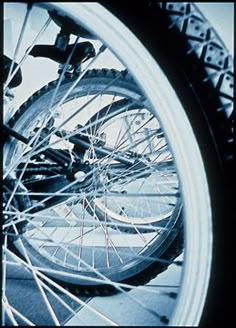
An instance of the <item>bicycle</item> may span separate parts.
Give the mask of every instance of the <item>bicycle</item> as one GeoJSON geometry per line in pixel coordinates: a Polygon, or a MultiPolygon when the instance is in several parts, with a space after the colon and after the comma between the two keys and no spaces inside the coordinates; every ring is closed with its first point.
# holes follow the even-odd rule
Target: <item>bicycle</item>
{"type": "Polygon", "coordinates": [[[223,43],[195,5],[188,3],[158,3],[152,1],[135,6],[133,16],[121,5],[86,3],[73,4],[59,3],[17,4],[24,9],[23,21],[12,61],[5,57],[4,66],[5,83],[4,94],[6,102],[12,95],[12,89],[21,86],[24,81],[23,66],[47,58],[55,63],[57,78],[34,93],[16,112],[5,119],[4,127],[3,248],[3,322],[15,324],[42,324],[39,314],[21,310],[21,305],[13,302],[7,276],[10,265],[27,269],[36,285],[52,325],[59,325],[65,321],[56,311],[50,297],[59,302],[67,311],[82,320],[81,309],[90,312],[89,320],[98,320],[111,325],[124,324],[145,325],[148,314],[153,325],[195,325],[199,323],[207,294],[212,260],[212,221],[218,216],[212,205],[222,191],[218,185],[214,196],[212,175],[220,182],[222,172],[232,160],[232,61],[223,43]],[[15,62],[24,38],[32,30],[27,30],[30,13],[45,23],[38,26],[31,45],[24,48],[20,62],[15,62]],[[122,321],[121,315],[125,308],[116,314],[108,314],[106,308],[111,299],[124,301],[130,311],[135,310],[129,321],[122,321]],[[107,52],[113,52],[123,70],[91,68],[107,52]],[[151,285],[169,267],[177,267],[171,287],[151,285]],[[88,301],[96,295],[109,302],[98,310],[88,301]],[[54,44],[42,43],[41,39],[53,25],[47,36],[54,44]],[[151,23],[141,28],[138,23],[141,17],[151,23]],[[152,28],[152,20],[157,21],[158,34],[152,28]],[[157,307],[159,300],[165,305],[157,307]],[[73,300],[77,306],[70,305],[73,300]]]}

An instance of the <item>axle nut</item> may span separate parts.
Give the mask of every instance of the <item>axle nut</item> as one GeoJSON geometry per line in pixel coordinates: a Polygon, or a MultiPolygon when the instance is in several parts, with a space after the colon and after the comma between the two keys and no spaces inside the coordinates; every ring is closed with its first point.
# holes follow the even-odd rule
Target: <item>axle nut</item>
{"type": "Polygon", "coordinates": [[[86,173],[82,171],[79,171],[74,174],[74,178],[80,182],[83,182],[85,180],[86,174],[86,173]]]}

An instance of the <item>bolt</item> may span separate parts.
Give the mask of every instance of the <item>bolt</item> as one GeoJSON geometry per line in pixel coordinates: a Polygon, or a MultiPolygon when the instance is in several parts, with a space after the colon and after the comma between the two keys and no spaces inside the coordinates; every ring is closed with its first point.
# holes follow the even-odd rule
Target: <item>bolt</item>
{"type": "Polygon", "coordinates": [[[85,179],[86,174],[82,171],[79,171],[74,174],[74,178],[80,182],[83,182],[85,179]]]}

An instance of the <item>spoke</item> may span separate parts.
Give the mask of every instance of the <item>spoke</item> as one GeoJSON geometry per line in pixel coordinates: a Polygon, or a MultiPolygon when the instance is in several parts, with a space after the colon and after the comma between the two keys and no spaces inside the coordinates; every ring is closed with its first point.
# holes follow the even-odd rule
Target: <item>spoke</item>
{"type": "Polygon", "coordinates": [[[91,125],[90,128],[90,134],[93,135],[95,131],[95,136],[99,136],[98,135],[100,131],[100,127],[101,128],[111,109],[113,107],[116,95],[115,94],[112,98],[112,99],[111,103],[107,106],[107,109],[105,115],[103,116],[103,120],[101,121],[99,126],[98,125],[98,120],[100,112],[99,110],[96,115],[96,119],[95,122],[97,122],[97,123],[95,126],[94,130],[93,132],[91,125]]]}
{"type": "MultiPolygon", "coordinates": [[[[146,293],[154,294],[159,295],[163,295],[168,296],[173,298],[177,296],[176,294],[172,296],[172,295],[173,294],[168,291],[164,291],[161,289],[166,288],[180,288],[180,286],[178,285],[170,285],[148,284],[144,286],[137,286],[126,283],[114,282],[110,281],[109,284],[107,281],[106,283],[113,287],[118,286],[123,289],[124,288],[131,290],[140,290],[146,293]]],[[[84,279],[101,284],[104,284],[104,280],[99,278],[91,277],[85,277],[79,274],[74,274],[57,270],[53,270],[53,269],[35,266],[34,267],[35,271],[44,273],[53,274],[57,274],[62,276],[75,277],[82,279],[84,279]]],[[[45,285],[42,280],[41,282],[45,288],[48,285],[45,285]]],[[[54,292],[49,288],[50,294],[54,292]]],[[[59,296],[57,295],[58,300],[59,300],[59,296]]],[[[61,300],[62,304],[63,300],[61,300]]],[[[72,308],[71,311],[73,311],[72,308]]],[[[56,293],[55,296],[56,298],[56,293]]]]}
{"type": "Polygon", "coordinates": [[[37,42],[41,37],[43,33],[44,33],[51,21],[51,20],[50,16],[43,26],[33,41],[31,45],[27,50],[25,54],[15,69],[9,77],[5,84],[4,89],[4,93],[6,92],[9,84],[12,80],[15,75],[27,58],[32,49],[37,42]]]}
{"type": "MultiPolygon", "coordinates": [[[[31,157],[43,152],[44,151],[48,149],[50,147],[57,145],[65,140],[84,132],[85,131],[89,128],[95,125],[103,120],[103,118],[101,118],[95,122],[88,124],[90,125],[81,128],[76,131],[71,131],[73,132],[68,133],[68,135],[61,138],[53,142],[49,145],[44,146],[40,149],[33,152],[30,152],[25,155],[20,155],[20,157],[16,159],[16,160],[9,168],[3,176],[3,179],[10,174],[10,172],[16,168],[19,164],[21,160],[25,160],[24,161],[31,157]]],[[[119,108],[121,109],[117,110],[116,114],[112,113],[108,114],[107,118],[110,118],[122,112],[123,112],[124,108],[119,108]]],[[[137,101],[133,101],[132,104],[138,103],[137,102],[137,101]]],[[[103,89],[102,93],[103,92],[109,85],[103,89]]],[[[141,102],[142,97],[141,96],[139,102],[141,102]]],[[[113,80],[113,84],[114,82],[116,80],[113,80]]],[[[128,105],[124,106],[127,107],[127,106],[128,105]]]]}
{"type": "MultiPolygon", "coordinates": [[[[139,198],[148,197],[171,197],[180,197],[180,194],[178,192],[168,193],[126,193],[120,194],[115,192],[113,193],[112,194],[111,192],[106,194],[106,197],[118,198],[119,197],[123,198],[130,197],[141,197],[139,198]]],[[[101,194],[97,194],[97,196],[103,196],[102,192],[101,194]]]]}
{"type": "MultiPolygon", "coordinates": [[[[119,133],[115,142],[115,148],[120,147],[120,145],[124,144],[127,140],[128,139],[124,140],[122,139],[126,138],[125,137],[130,131],[133,123],[136,119],[140,113],[142,109],[143,108],[139,108],[137,113],[135,115],[131,121],[128,125],[125,131],[121,137],[121,135],[122,127],[125,122],[125,120],[123,120],[122,125],[120,129],[119,133]],[[123,142],[121,141],[123,140],[123,142]]],[[[129,109],[127,108],[126,112],[128,112],[129,109]]]]}
{"type": "Polygon", "coordinates": [[[130,165],[134,164],[133,163],[133,161],[128,159],[123,156],[119,155],[116,155],[113,150],[111,151],[107,149],[101,148],[97,146],[93,145],[88,142],[81,140],[77,139],[79,138],[73,138],[72,136],[71,141],[72,142],[74,142],[86,147],[85,148],[93,147],[91,148],[95,150],[94,151],[103,155],[109,156],[106,158],[110,159],[111,154],[113,153],[113,159],[117,160],[122,163],[130,165]]]}
{"type": "MultiPolygon", "coordinates": [[[[79,36],[77,36],[73,47],[72,50],[67,59],[57,83],[57,85],[55,89],[51,98],[49,106],[49,110],[50,114],[51,114],[46,122],[47,124],[52,117],[53,119],[53,114],[52,109],[55,99],[56,96],[62,81],[64,77],[66,71],[69,65],[69,63],[73,55],[79,40],[79,36]]],[[[88,65],[81,75],[83,77],[84,75],[87,71],[90,66],[91,65],[88,65]]],[[[81,76],[80,79],[81,81],[81,76]]]]}
{"type": "MultiPolygon", "coordinates": [[[[79,313],[74,310],[57,294],[45,283],[42,280],[41,282],[44,288],[60,302],[73,316],[78,317],[79,315],[79,313]]],[[[79,320],[82,321],[86,326],[86,322],[84,322],[79,316],[79,320]]],[[[40,268],[36,268],[36,270],[40,270],[40,268]]],[[[90,299],[87,300],[87,301],[88,302],[90,299]]],[[[42,271],[43,273],[43,270],[42,271]]]]}
{"type": "Polygon", "coordinates": [[[150,143],[148,143],[145,147],[142,152],[143,155],[144,153],[146,157],[149,155],[153,155],[154,153],[154,151],[152,151],[156,148],[155,147],[149,150],[151,151],[148,153],[147,154],[146,150],[151,147],[150,145],[154,140],[156,136],[157,135],[153,135],[150,139],[150,143]]]}
{"type": "MultiPolygon", "coordinates": [[[[134,117],[127,128],[125,132],[122,136],[119,141],[119,144],[116,146],[120,148],[127,140],[128,139],[123,140],[125,136],[129,133],[133,123],[140,114],[140,112],[142,109],[141,107],[138,112],[134,117]]],[[[148,119],[149,120],[144,123],[132,133],[134,135],[138,133],[143,127],[152,121],[155,117],[153,114],[152,116],[148,119]]]]}
{"type": "MultiPolygon", "coordinates": [[[[87,266],[91,268],[87,263],[83,261],[85,264],[87,266]]],[[[114,285],[117,289],[117,283],[114,283],[114,285]]],[[[100,277],[101,275],[103,279],[104,278],[103,275],[100,274],[100,277]]],[[[92,269],[96,272],[98,271],[96,270],[92,269]]],[[[110,283],[112,283],[111,281],[110,283]]],[[[105,277],[105,279],[106,279],[106,278],[105,277]]],[[[109,281],[108,282],[109,284],[109,281]]]]}
{"type": "MultiPolygon", "coordinates": [[[[116,151],[122,148],[121,146],[125,144],[127,140],[128,139],[123,140],[125,136],[129,131],[129,129],[128,128],[122,136],[117,146],[116,143],[114,149],[110,152],[111,153],[106,155],[108,156],[104,156],[106,157],[102,159],[102,161],[110,159],[114,159],[116,155],[115,154],[116,151]]],[[[133,135],[134,135],[139,132],[142,127],[143,127],[150,121],[155,117],[153,115],[151,118],[140,127],[134,132],[133,131],[133,135]]],[[[135,117],[133,119],[129,126],[131,128],[132,123],[136,118],[139,113],[137,113],[135,117]]]]}
{"type": "MultiPolygon", "coordinates": [[[[106,49],[105,46],[101,46],[101,47],[96,55],[90,62],[84,70],[77,78],[56,106],[53,110],[55,112],[65,101],[79,83],[88,70],[106,49]]],[[[56,128],[38,143],[32,150],[33,151],[45,143],[45,141],[49,140],[50,137],[57,132],[66,124],[70,121],[76,116],[86,107],[96,99],[101,93],[99,93],[94,96],[85,104],[72,114],[63,122],[56,128]]],[[[104,91],[114,83],[114,81],[111,81],[113,82],[107,85],[102,92],[104,91]]]]}
{"type": "MultiPolygon", "coordinates": [[[[36,214],[18,213],[17,215],[19,216],[23,216],[23,218],[3,225],[4,229],[8,227],[13,225],[13,223],[16,224],[21,222],[27,220],[28,222],[33,224],[32,218],[57,220],[60,218],[53,216],[36,214]]],[[[137,229],[146,229],[151,231],[153,230],[157,231],[162,230],[169,230],[169,228],[167,228],[160,226],[155,225],[155,226],[150,225],[150,226],[140,224],[136,224],[137,229]]],[[[130,227],[130,224],[117,222],[117,223],[107,221],[107,223],[103,222],[103,225],[106,225],[112,227],[121,227],[125,228],[130,227]]],[[[97,221],[87,219],[83,222],[90,224],[96,224],[100,227],[100,223],[97,221]]],[[[7,211],[3,214],[16,215],[16,212],[11,211],[7,211]]],[[[34,221],[34,225],[38,228],[39,228],[35,223],[34,221]]],[[[65,221],[64,220],[63,217],[61,220],[65,221]]]]}
{"type": "Polygon", "coordinates": [[[157,131],[152,132],[150,135],[149,135],[143,138],[142,138],[138,141],[134,143],[130,146],[127,148],[125,148],[126,153],[127,152],[134,148],[135,148],[139,145],[141,144],[147,140],[152,138],[152,137],[156,135],[157,131]]]}
{"type": "MultiPolygon", "coordinates": [[[[65,193],[58,191],[53,193],[53,192],[30,192],[25,191],[27,192],[16,192],[15,195],[19,195],[24,196],[24,195],[33,196],[47,196],[64,197],[78,197],[79,195],[81,198],[84,193],[79,193],[71,192],[65,193]]],[[[93,193],[95,192],[91,192],[91,195],[95,194],[93,193]]],[[[6,194],[8,194],[7,192],[6,194]]]]}
{"type": "MultiPolygon", "coordinates": [[[[105,234],[103,235],[105,235],[106,251],[106,261],[108,269],[110,267],[109,252],[109,242],[110,238],[108,230],[108,226],[106,225],[107,219],[107,214],[105,211],[105,230],[104,228],[105,234]]],[[[107,200],[105,195],[105,207],[107,207],[107,200]]]]}
{"type": "MultiPolygon", "coordinates": [[[[29,146],[30,146],[37,143],[38,140],[43,129],[50,120],[54,118],[54,113],[56,110],[60,105],[60,103],[52,112],[52,109],[55,99],[56,96],[60,86],[63,79],[68,66],[71,59],[73,55],[77,45],[79,38],[79,36],[77,36],[76,40],[71,52],[68,57],[64,66],[61,74],[59,78],[56,86],[53,92],[48,108],[50,115],[44,117],[43,122],[42,120],[41,126],[33,137],[30,141],[28,145],[29,146]]],[[[78,82],[79,82],[84,75],[90,65],[88,65],[88,66],[83,73],[82,73],[78,82]]],[[[32,149],[33,151],[33,146],[32,149]]]]}
{"type": "MultiPolygon", "coordinates": [[[[160,319],[163,317],[158,312],[151,309],[147,307],[147,306],[127,292],[121,287],[120,288],[119,283],[113,282],[110,280],[96,269],[89,265],[88,263],[81,259],[81,260],[86,267],[94,271],[97,275],[103,279],[104,283],[111,284],[118,290],[123,293],[129,298],[146,310],[152,315],[160,319]]],[[[43,275],[41,272],[37,271],[37,275],[43,276],[45,280],[47,280],[51,284],[55,286],[57,286],[58,289],[61,289],[61,286],[58,285],[50,279],[43,275]]],[[[28,267],[27,263],[23,262],[25,261],[20,260],[20,261],[24,263],[24,265],[28,267]]],[[[10,252],[14,259],[17,256],[15,255],[10,252]]],[[[74,258],[75,256],[75,254],[70,252],[70,253],[74,258]]],[[[63,292],[68,292],[63,289],[62,288],[63,292]]],[[[93,311],[97,311],[95,309],[91,308],[93,311]]],[[[5,249],[8,253],[10,251],[6,249],[5,249]]],[[[32,270],[32,266],[30,266],[31,271],[32,270]]],[[[105,317],[107,321],[109,319],[105,317]]],[[[101,313],[98,314],[101,316],[101,313]]],[[[34,268],[33,270],[36,272],[34,268]]],[[[86,306],[88,306],[87,303],[86,306]]],[[[19,257],[18,260],[19,261],[19,257]]]]}
{"type": "MultiPolygon", "coordinates": [[[[132,171],[135,167],[139,165],[139,162],[136,162],[134,165],[129,167],[121,173],[113,178],[109,180],[109,184],[110,184],[113,186],[117,185],[113,182],[116,182],[118,185],[120,180],[121,182],[123,179],[123,184],[125,183],[127,184],[139,178],[144,178],[151,175],[152,173],[154,174],[158,171],[156,171],[159,167],[161,170],[161,165],[164,163],[159,163],[153,167],[148,163],[150,167],[144,167],[139,169],[135,169],[134,174],[132,171]],[[130,180],[127,179],[130,177],[130,180]]],[[[166,172],[173,172],[168,170],[170,169],[172,170],[172,167],[169,168],[168,166],[167,166],[166,172]]],[[[163,175],[163,171],[162,169],[162,173],[163,175]]]]}
{"type": "Polygon", "coordinates": [[[68,222],[70,226],[75,226],[78,221],[78,220],[74,213],[72,209],[71,209],[65,204],[63,205],[58,207],[54,207],[53,210],[58,216],[64,218],[66,222],[68,222]]]}
{"type": "MultiPolygon", "coordinates": [[[[25,210],[24,212],[26,213],[30,211],[36,207],[43,204],[54,196],[56,195],[54,194],[51,196],[49,196],[44,199],[36,204],[31,206],[31,207],[25,210]]],[[[64,191],[64,190],[68,189],[73,186],[79,181],[75,180],[57,191],[57,195],[58,195],[64,191]]],[[[85,177],[88,177],[92,175],[96,170],[96,168],[95,168],[85,175],[85,177]]],[[[137,174],[135,178],[137,178],[137,177],[142,175],[143,173],[142,171],[138,176],[137,174]]],[[[78,198],[78,195],[77,196],[78,198]]]]}
{"type": "Polygon", "coordinates": [[[155,172],[153,168],[146,168],[146,167],[138,169],[136,167],[136,169],[134,168],[140,164],[141,163],[137,162],[135,164],[129,167],[121,173],[116,175],[115,177],[109,180],[109,184],[113,187],[117,185],[113,182],[115,182],[119,185],[119,181],[125,182],[127,184],[130,182],[139,178],[145,177],[145,175],[149,175],[154,172],[155,172]],[[131,171],[134,169],[135,169],[135,174],[131,171]],[[131,174],[131,179],[129,180],[126,179],[130,177],[131,174]]]}
{"type": "MultiPolygon", "coordinates": [[[[42,228],[42,227],[37,226],[35,223],[27,219],[28,222],[32,224],[48,238],[48,240],[52,240],[52,241],[55,245],[59,245],[64,249],[66,250],[64,246],[57,242],[52,239],[52,234],[49,236],[42,228]]],[[[138,254],[138,257],[146,260],[155,261],[159,261],[165,263],[169,263],[167,264],[174,263],[171,261],[162,259],[155,257],[149,256],[145,256],[141,254],[138,254]]],[[[168,227],[153,227],[154,230],[154,228],[157,230],[164,230],[168,231],[171,229],[168,227]]],[[[89,222],[94,223],[94,220],[85,220],[85,222],[89,222]]],[[[176,229],[171,228],[172,232],[176,232],[176,229]]],[[[72,256],[76,258],[76,256],[75,254],[68,251],[69,252],[73,255],[72,256]]],[[[147,226],[142,226],[140,225],[141,228],[147,228],[147,226]]],[[[177,265],[179,265],[179,261],[178,263],[176,262],[177,265]]],[[[137,256],[136,252],[135,254],[134,252],[135,256],[137,256]]],[[[98,223],[99,225],[100,227],[100,223],[98,223]]],[[[120,230],[119,233],[121,234],[120,230]]],[[[122,251],[123,253],[125,252],[123,251],[122,251]]],[[[137,226],[139,226],[138,224],[137,226]]],[[[132,251],[132,248],[131,249],[132,251]]]]}
{"type": "Polygon", "coordinates": [[[132,133],[131,133],[129,124],[127,116],[125,116],[124,120],[127,127],[126,132],[127,130],[128,137],[128,139],[130,143],[131,144],[135,143],[134,142],[132,133]]]}
{"type": "Polygon", "coordinates": [[[8,249],[4,248],[7,253],[14,259],[30,270],[31,272],[35,272],[38,276],[46,281],[55,288],[59,291],[71,298],[72,300],[88,309],[106,322],[113,326],[118,326],[117,324],[91,306],[74,295],[49,278],[39,271],[36,271],[36,269],[23,260],[21,259],[8,249]]]}
{"type": "MultiPolygon", "coordinates": [[[[98,222],[99,223],[102,230],[104,234],[108,239],[110,244],[118,258],[121,264],[123,263],[123,261],[118,252],[114,244],[109,235],[106,234],[106,230],[101,222],[95,213],[94,211],[94,217],[98,222]]],[[[91,210],[93,210],[86,197],[85,200],[87,204],[88,204],[91,210]]]]}
{"type": "MultiPolygon", "coordinates": [[[[49,112],[51,112],[50,116],[49,117],[46,122],[47,123],[53,116],[53,115],[57,110],[65,101],[79,83],[88,70],[94,63],[98,58],[102,52],[104,52],[106,48],[102,46],[95,57],[93,58],[83,71],[77,78],[66,93],[63,96],[59,102],[53,109],[53,112],[52,109],[55,97],[60,85],[59,83],[63,80],[61,76],[59,80],[56,88],[51,99],[49,107],[49,112]]],[[[32,147],[32,152],[36,149],[41,145],[42,145],[46,142],[45,141],[49,140],[52,135],[58,131],[67,123],[77,115],[79,114],[84,107],[82,107],[74,113],[62,123],[54,130],[50,133],[44,138],[36,145],[36,141],[34,147],[32,147]]],[[[75,45],[72,50],[67,60],[68,64],[70,60],[76,47],[76,42],[75,45]]],[[[79,38],[80,37],[77,37],[77,42],[79,38]]],[[[64,68],[64,73],[66,69],[67,68],[64,68]]],[[[42,130],[43,126],[43,124],[41,128],[42,130]]],[[[87,106],[89,103],[85,105],[87,106]]]]}
{"type": "Polygon", "coordinates": [[[18,188],[21,182],[23,176],[25,172],[27,166],[29,162],[29,159],[24,165],[24,166],[20,174],[20,177],[19,177],[17,182],[10,196],[6,205],[6,210],[9,207],[12,200],[16,193],[16,191],[18,188]]]}
{"type": "Polygon", "coordinates": [[[12,61],[8,75],[7,80],[7,82],[10,78],[14,65],[15,61],[16,63],[16,58],[24,35],[26,27],[29,17],[32,8],[32,4],[28,3],[27,5],[27,9],[26,14],[24,18],[23,24],[21,29],[17,44],[15,49],[12,61]]]}
{"type": "MultiPolygon", "coordinates": [[[[112,151],[111,152],[109,156],[109,154],[106,156],[101,160],[100,161],[99,159],[100,163],[105,160],[109,159],[112,160],[110,159],[115,159],[115,155],[114,157],[113,155],[126,141],[125,139],[123,142],[116,146],[114,150],[112,151]]],[[[139,127],[135,132],[135,133],[138,132],[147,122],[146,123],[142,125],[142,127],[139,127]]],[[[134,163],[134,166],[130,166],[132,167],[127,169],[129,170],[138,164],[134,163]]],[[[151,117],[148,121],[148,122],[154,118],[155,117],[151,117]]],[[[159,153],[156,159],[162,154],[160,153],[159,153]]],[[[144,149],[142,153],[145,151],[144,149]]],[[[122,174],[123,176],[124,171],[122,174]]]]}
{"type": "MultiPolygon", "coordinates": [[[[130,221],[130,226],[134,228],[134,229],[137,233],[140,238],[144,244],[145,247],[147,243],[147,242],[146,238],[141,234],[137,227],[132,221],[132,218],[130,221]]],[[[121,208],[121,214],[123,214],[128,220],[129,218],[125,212],[123,208],[121,208]]],[[[115,201],[117,204],[116,200],[115,201]]]]}
{"type": "MultiPolygon", "coordinates": [[[[55,313],[49,301],[38,277],[34,269],[33,268],[31,261],[23,244],[21,239],[20,237],[19,241],[23,251],[25,257],[27,262],[32,269],[32,274],[37,285],[41,295],[50,314],[53,321],[56,326],[60,326],[60,322],[59,322],[55,313]]],[[[18,231],[15,225],[13,225],[14,230],[17,236],[18,235],[19,235],[18,231]]]]}
{"type": "MultiPolygon", "coordinates": [[[[82,280],[99,283],[103,285],[104,283],[104,279],[92,277],[87,276],[87,277],[84,276],[79,273],[73,273],[52,269],[43,267],[35,266],[34,265],[34,270],[44,272],[49,274],[53,274],[74,278],[78,278],[82,280]]],[[[173,264],[177,266],[181,266],[179,263],[160,259],[147,257],[143,256],[142,259],[147,260],[151,262],[158,262],[168,264],[173,264]]],[[[117,285],[120,287],[125,288],[134,289],[138,286],[133,286],[133,285],[116,282],[111,281],[105,283],[108,284],[114,287],[117,285]]],[[[143,286],[139,286],[139,288],[143,288],[143,290],[149,293],[150,292],[159,294],[164,292],[162,291],[152,291],[148,288],[149,289],[145,288],[150,286],[148,285],[150,284],[143,286]]],[[[127,252],[123,251],[123,254],[127,254],[127,252]]],[[[15,265],[22,266],[19,263],[15,265]]],[[[180,287],[178,286],[172,286],[175,287],[180,287]]],[[[159,285],[156,286],[159,287],[159,285]]]]}
{"type": "MultiPolygon", "coordinates": [[[[6,299],[6,276],[7,264],[7,260],[5,252],[2,256],[2,263],[3,261],[2,268],[2,295],[3,299],[6,299]]],[[[2,237],[4,238],[4,246],[7,247],[7,236],[2,237]]],[[[5,322],[5,311],[3,311],[2,316],[2,321],[5,322]]]]}
{"type": "Polygon", "coordinates": [[[84,230],[85,212],[84,213],[85,207],[85,198],[83,198],[82,207],[83,208],[82,213],[82,222],[80,230],[80,237],[79,252],[78,257],[79,255],[78,265],[78,269],[80,266],[81,259],[82,253],[82,246],[83,242],[84,230]]]}
{"type": "Polygon", "coordinates": [[[8,305],[12,312],[16,315],[28,325],[31,326],[35,326],[35,324],[27,318],[21,313],[18,311],[12,306],[8,304],[8,305]]]}
{"type": "MultiPolygon", "coordinates": [[[[114,83],[120,78],[120,74],[112,81],[107,86],[106,85],[102,91],[94,96],[81,107],[77,111],[71,115],[62,123],[55,129],[44,138],[36,145],[32,149],[32,150],[25,155],[22,153],[10,167],[4,175],[4,178],[13,170],[16,168],[23,159],[26,160],[31,157],[38,154],[52,146],[69,138],[70,136],[67,136],[58,140],[57,140],[49,145],[44,146],[38,150],[34,149],[44,144],[53,134],[57,132],[67,123],[97,98],[104,92],[114,83]]],[[[78,77],[63,97],[53,110],[54,113],[58,109],[78,84],[87,71],[91,66],[96,61],[100,54],[104,52],[106,48],[103,46],[101,46],[100,50],[94,58],[90,62],[83,71],[78,77]]],[[[32,138],[32,139],[27,146],[31,146],[38,134],[32,138]]],[[[72,131],[71,136],[76,135],[80,131],[72,131]]],[[[50,117],[48,120],[49,121],[50,117]]]]}
{"type": "Polygon", "coordinates": [[[3,297],[2,301],[2,305],[4,310],[7,314],[12,323],[13,326],[18,326],[18,324],[13,314],[13,312],[9,304],[7,299],[3,297]]]}
{"type": "MultiPolygon", "coordinates": [[[[25,213],[26,213],[39,206],[40,205],[42,205],[47,201],[51,199],[55,196],[55,192],[52,196],[49,196],[42,200],[43,201],[38,202],[34,205],[33,205],[27,209],[22,212],[25,213]]],[[[57,196],[62,192],[67,189],[73,186],[79,182],[76,180],[63,187],[57,191],[56,196],[57,196]]],[[[78,195],[77,196],[78,198],[78,195]]]]}
{"type": "MultiPolygon", "coordinates": [[[[150,217],[152,213],[152,211],[151,210],[148,202],[146,196],[144,196],[145,203],[149,211],[150,217]]],[[[146,181],[146,179],[144,179],[142,184],[141,184],[139,189],[138,192],[141,193],[141,189],[142,190],[144,185],[146,181]]],[[[159,210],[160,208],[160,203],[158,202],[157,204],[159,205],[159,210]]],[[[161,212],[160,210],[159,212],[161,212]]]]}

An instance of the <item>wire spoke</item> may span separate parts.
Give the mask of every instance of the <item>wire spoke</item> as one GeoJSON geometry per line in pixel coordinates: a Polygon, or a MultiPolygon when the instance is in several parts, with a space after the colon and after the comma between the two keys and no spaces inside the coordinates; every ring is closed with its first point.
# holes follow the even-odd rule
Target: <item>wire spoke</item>
{"type": "Polygon", "coordinates": [[[74,301],[90,310],[91,312],[95,314],[106,322],[113,326],[117,326],[117,324],[108,318],[85,302],[62,287],[57,283],[52,280],[39,271],[37,270],[28,263],[21,259],[8,249],[4,248],[7,253],[15,260],[19,262],[20,264],[29,269],[32,273],[35,272],[38,276],[46,281],[51,285],[56,288],[56,289],[69,297],[74,301]]]}
{"type": "Polygon", "coordinates": [[[43,26],[33,41],[31,45],[27,50],[25,54],[15,69],[9,77],[5,84],[4,89],[4,93],[6,92],[9,84],[12,80],[27,58],[30,52],[34,46],[38,41],[41,37],[47,28],[51,21],[51,20],[50,16],[43,26]]]}
{"type": "Polygon", "coordinates": [[[7,81],[11,80],[10,79],[11,74],[14,66],[14,64],[16,61],[17,55],[20,48],[21,44],[25,31],[29,17],[30,13],[32,9],[32,4],[28,4],[27,7],[26,15],[25,15],[24,19],[20,33],[16,47],[14,53],[10,68],[8,74],[7,81]]]}
{"type": "MultiPolygon", "coordinates": [[[[93,271],[100,277],[104,280],[104,283],[111,284],[118,290],[123,293],[129,298],[139,305],[144,309],[148,311],[148,312],[156,317],[160,318],[162,317],[157,311],[153,311],[153,310],[149,308],[144,304],[140,301],[135,298],[130,294],[127,292],[122,288],[115,282],[113,282],[105,276],[99,271],[95,268],[94,268],[82,259],[81,258],[81,262],[89,269],[93,271]]],[[[75,254],[68,250],[68,254],[69,252],[71,256],[77,258],[77,257],[75,254]]],[[[41,273],[37,271],[38,276],[39,275],[43,275],[41,273]]],[[[51,281],[50,281],[54,286],[55,283],[51,281]]],[[[46,235],[48,235],[44,232],[42,232],[46,235]]],[[[49,236],[47,237],[51,239],[51,237],[49,236]]],[[[9,252],[7,249],[5,250],[8,252],[9,252]]],[[[64,248],[63,246],[60,247],[64,248]]]]}

